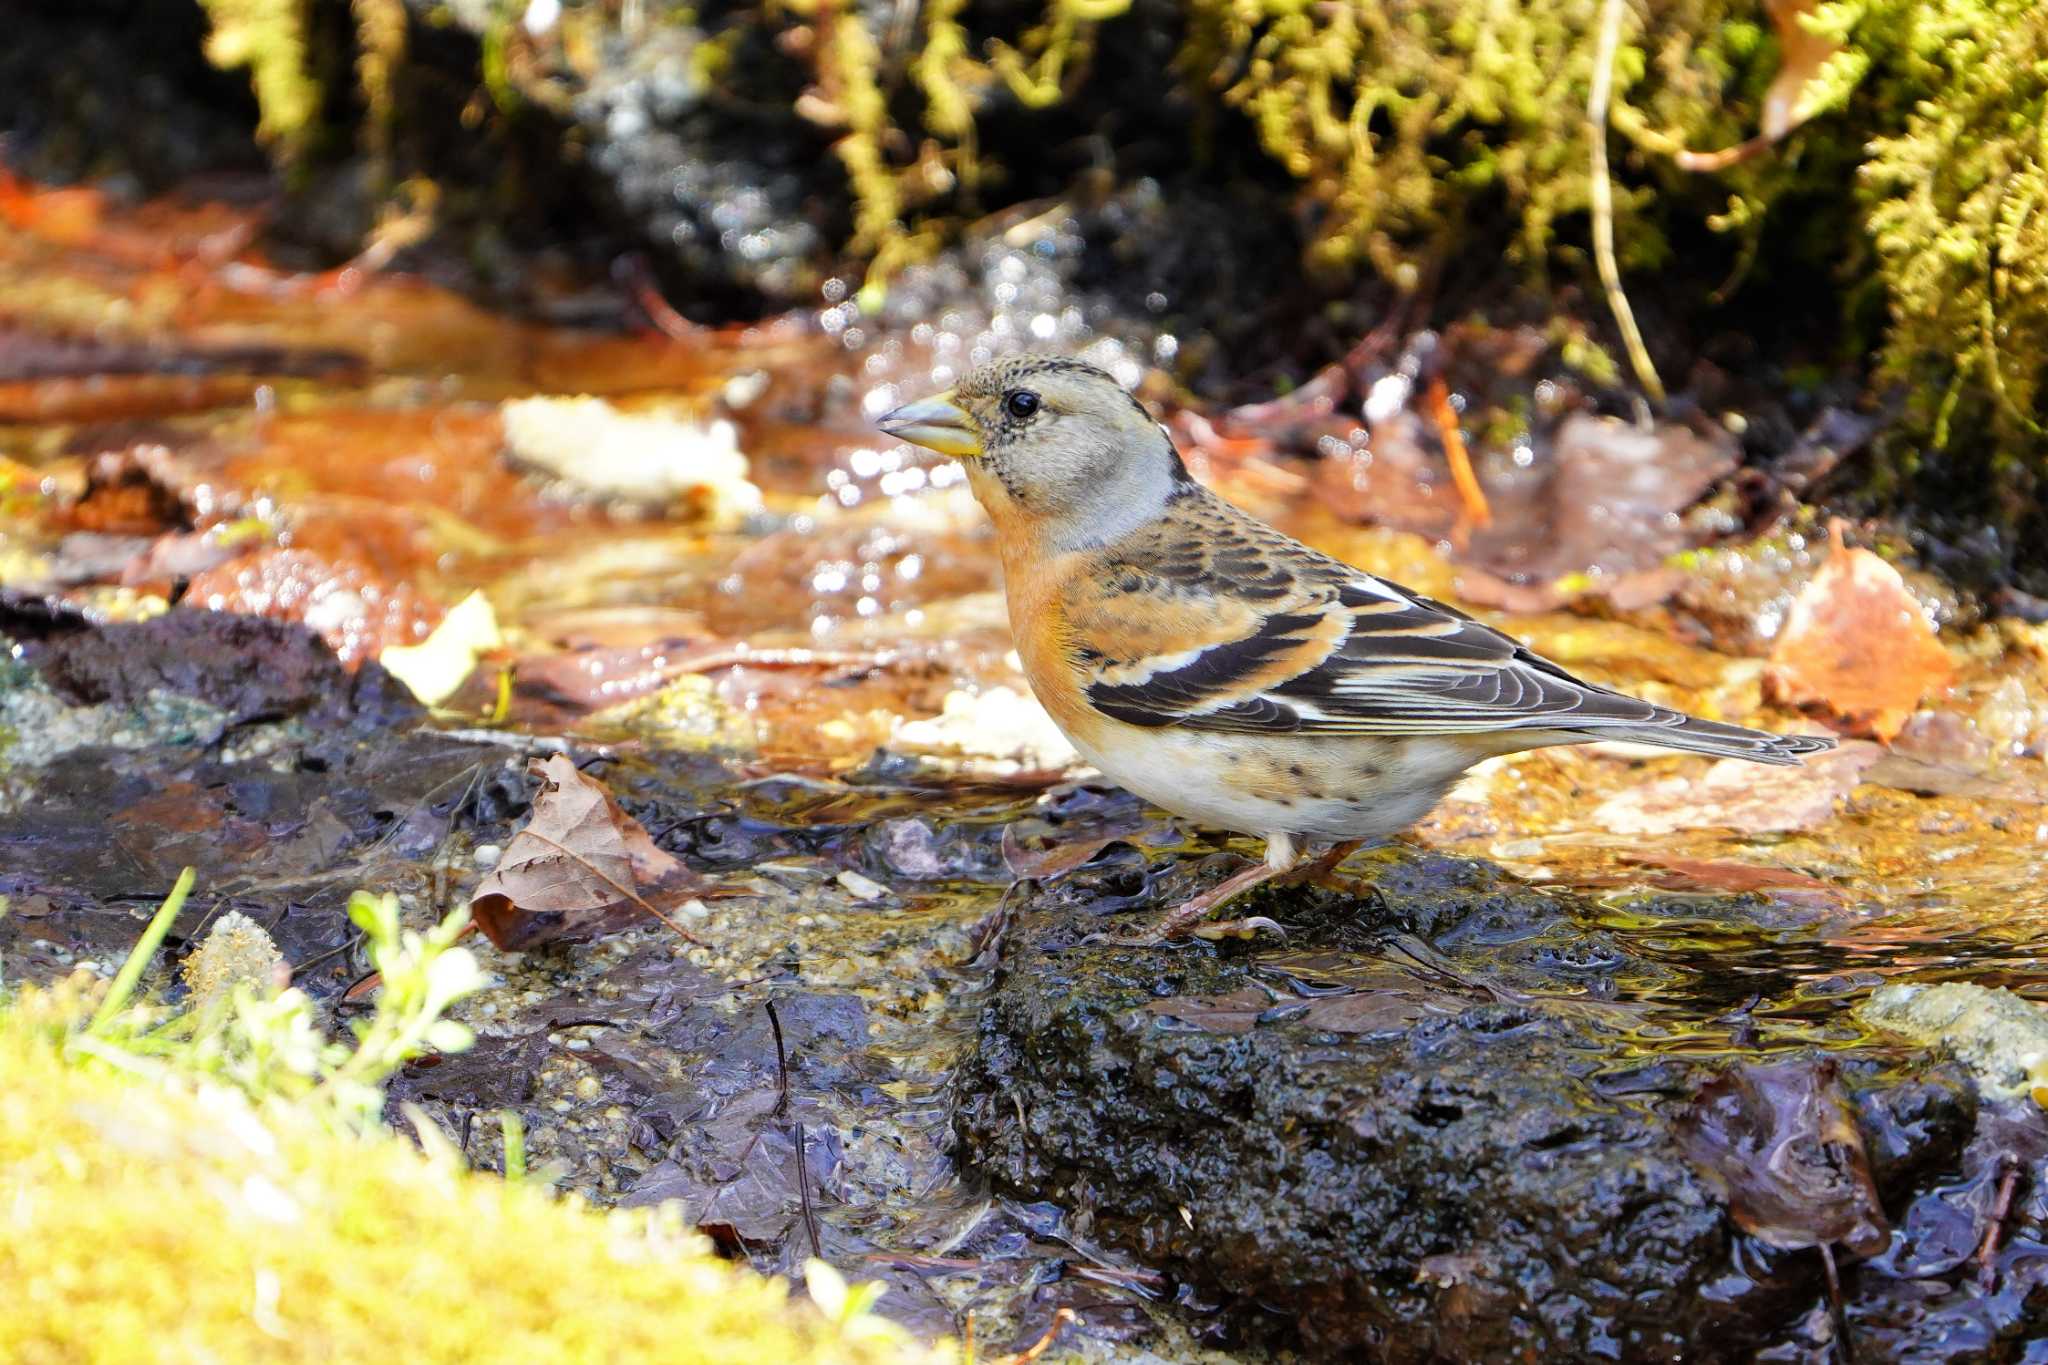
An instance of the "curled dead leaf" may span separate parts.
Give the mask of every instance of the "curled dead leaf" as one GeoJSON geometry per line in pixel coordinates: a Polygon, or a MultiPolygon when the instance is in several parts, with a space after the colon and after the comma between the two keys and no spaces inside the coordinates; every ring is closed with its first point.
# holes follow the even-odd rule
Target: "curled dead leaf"
{"type": "Polygon", "coordinates": [[[1817,0],[1767,0],[1766,8],[1780,46],[1780,67],[1765,95],[1758,134],[1738,144],[1713,152],[1679,151],[1674,159],[1685,170],[1704,173],[1718,172],[1751,159],[1769,149],[1814,115],[1809,87],[1843,46],[1835,37],[1808,29],[1801,20],[1815,9],[1817,0]]]}
{"type": "Polygon", "coordinates": [[[1897,570],[1870,551],[1845,546],[1839,521],[1832,525],[1830,557],[1797,596],[1772,653],[1767,680],[1773,695],[1785,703],[1824,710],[1838,729],[1890,741],[1925,698],[1948,686],[1954,665],[1919,601],[1909,592],[1897,570]]]}
{"type": "Polygon", "coordinates": [[[531,764],[530,773],[541,781],[528,823],[513,836],[496,868],[480,884],[469,905],[477,924],[499,949],[514,952],[552,941],[592,938],[624,928],[644,916],[658,919],[690,942],[699,941],[676,925],[667,913],[690,898],[706,895],[711,884],[654,843],[643,827],[624,813],[605,786],[579,770],[568,756],[557,754],[531,764]]]}

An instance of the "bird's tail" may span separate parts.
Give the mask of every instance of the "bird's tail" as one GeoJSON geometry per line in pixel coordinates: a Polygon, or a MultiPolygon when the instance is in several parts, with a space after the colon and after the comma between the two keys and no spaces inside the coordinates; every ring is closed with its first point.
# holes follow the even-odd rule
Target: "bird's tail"
{"type": "Polygon", "coordinates": [[[1776,734],[1691,716],[1660,708],[1652,720],[1586,728],[1587,739],[1619,740],[1720,757],[1730,757],[1777,765],[1797,766],[1802,756],[1836,748],[1836,739],[1827,736],[1776,734]]]}

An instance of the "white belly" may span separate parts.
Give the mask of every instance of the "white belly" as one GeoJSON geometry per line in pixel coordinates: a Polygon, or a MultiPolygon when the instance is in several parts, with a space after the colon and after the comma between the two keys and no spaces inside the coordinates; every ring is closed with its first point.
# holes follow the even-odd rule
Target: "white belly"
{"type": "Polygon", "coordinates": [[[1442,738],[1408,739],[1257,737],[1206,734],[1175,729],[1146,730],[1118,725],[1091,741],[1070,733],[1076,748],[1110,779],[1155,805],[1209,827],[1264,836],[1286,834],[1326,840],[1379,839],[1405,828],[1426,814],[1465,768],[1489,756],[1487,749],[1442,738]]]}

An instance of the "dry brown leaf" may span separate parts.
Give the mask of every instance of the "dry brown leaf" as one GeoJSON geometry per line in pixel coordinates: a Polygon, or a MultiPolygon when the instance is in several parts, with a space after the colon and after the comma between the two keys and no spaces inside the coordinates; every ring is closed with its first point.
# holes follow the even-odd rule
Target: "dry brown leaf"
{"type": "Polygon", "coordinates": [[[1771,656],[1768,680],[1773,696],[1789,704],[1824,709],[1837,729],[1890,741],[1926,697],[1947,687],[1954,667],[1926,614],[1895,569],[1870,551],[1844,546],[1839,521],[1832,526],[1830,556],[1797,597],[1771,656]]]}
{"type": "Polygon", "coordinates": [[[558,940],[591,938],[619,930],[644,917],[658,918],[691,942],[698,941],[674,924],[667,913],[688,898],[705,894],[711,885],[653,842],[643,827],[624,813],[604,785],[582,773],[568,757],[558,754],[532,764],[529,771],[542,782],[528,823],[513,836],[498,865],[479,886],[469,906],[480,928],[500,950],[515,951],[558,940]]]}

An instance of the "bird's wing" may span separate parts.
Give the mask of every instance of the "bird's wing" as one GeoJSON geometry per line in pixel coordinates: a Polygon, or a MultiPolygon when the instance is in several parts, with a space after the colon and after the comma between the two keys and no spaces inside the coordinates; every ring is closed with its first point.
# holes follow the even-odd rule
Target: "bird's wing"
{"type": "Polygon", "coordinates": [[[1575,679],[1505,634],[1449,608],[1319,554],[1219,504],[1210,504],[1112,550],[1067,605],[1066,616],[1086,698],[1101,713],[1133,725],[1235,733],[1356,734],[1468,733],[1511,729],[1569,730],[1671,724],[1678,713],[1575,679]]]}

